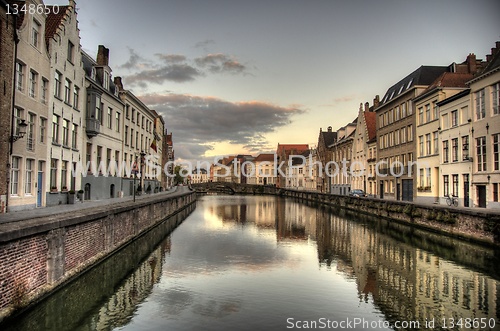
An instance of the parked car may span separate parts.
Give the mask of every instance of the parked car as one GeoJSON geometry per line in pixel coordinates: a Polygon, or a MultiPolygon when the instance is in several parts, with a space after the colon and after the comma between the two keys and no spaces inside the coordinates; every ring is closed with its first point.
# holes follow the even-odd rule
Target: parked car
{"type": "Polygon", "coordinates": [[[357,189],[355,189],[350,191],[349,196],[358,197],[366,197],[367,195],[363,190],[357,189]]]}

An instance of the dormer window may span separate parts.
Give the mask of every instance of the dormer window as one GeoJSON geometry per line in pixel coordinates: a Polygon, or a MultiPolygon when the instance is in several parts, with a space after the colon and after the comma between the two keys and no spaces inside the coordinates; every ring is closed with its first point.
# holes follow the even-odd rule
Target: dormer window
{"type": "Polygon", "coordinates": [[[107,90],[109,90],[109,83],[110,77],[109,72],[105,71],[104,72],[103,83],[103,87],[107,90]]]}
{"type": "Polygon", "coordinates": [[[406,89],[410,88],[411,85],[413,81],[413,79],[411,79],[408,83],[407,87],[406,88],[406,89]]]}
{"type": "Polygon", "coordinates": [[[96,78],[96,71],[95,67],[92,67],[91,74],[91,79],[95,80],[96,78]]]}

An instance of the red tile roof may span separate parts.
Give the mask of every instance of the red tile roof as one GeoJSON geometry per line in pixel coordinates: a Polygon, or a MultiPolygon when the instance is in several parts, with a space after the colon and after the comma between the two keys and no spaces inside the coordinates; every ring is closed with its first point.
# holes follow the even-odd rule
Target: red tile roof
{"type": "Polygon", "coordinates": [[[54,36],[56,32],[67,12],[72,6],[57,6],[46,5],[45,8],[49,8],[50,12],[47,16],[45,26],[45,39],[47,47],[48,48],[50,40],[54,36]],[[54,13],[54,7],[59,9],[58,13],[54,13]]]}
{"type": "Polygon", "coordinates": [[[364,114],[366,124],[368,132],[368,142],[371,141],[376,138],[376,114],[375,112],[371,112],[365,111],[364,114]]]}
{"type": "Polygon", "coordinates": [[[465,83],[473,78],[473,74],[465,73],[460,73],[444,72],[438,77],[432,83],[422,94],[432,90],[438,87],[458,87],[465,88],[467,87],[465,83]]]}
{"type": "Polygon", "coordinates": [[[277,151],[277,155],[281,154],[282,151],[289,152],[293,151],[295,152],[299,152],[301,153],[309,149],[309,148],[308,144],[278,144],[277,151]]]}
{"type": "Polygon", "coordinates": [[[272,162],[274,161],[274,154],[260,154],[253,160],[256,162],[263,162],[267,161],[272,162]]]}

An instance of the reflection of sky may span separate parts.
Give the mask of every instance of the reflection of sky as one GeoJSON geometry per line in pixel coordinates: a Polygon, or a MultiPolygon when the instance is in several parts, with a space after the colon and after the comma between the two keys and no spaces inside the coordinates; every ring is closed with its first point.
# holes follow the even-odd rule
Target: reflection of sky
{"type": "Polygon", "coordinates": [[[221,220],[214,212],[206,212],[211,206],[211,197],[204,197],[198,207],[171,236],[172,248],[163,265],[163,276],[147,301],[140,306],[131,324],[125,328],[133,330],[154,329],[194,329],[201,328],[205,330],[248,329],[286,329],[286,317],[301,319],[364,317],[370,320],[377,320],[382,318],[370,302],[359,302],[356,282],[338,271],[335,262],[330,269],[318,264],[317,249],[315,242],[300,240],[277,245],[276,232],[271,236],[256,227],[254,223],[244,225],[221,220]]]}

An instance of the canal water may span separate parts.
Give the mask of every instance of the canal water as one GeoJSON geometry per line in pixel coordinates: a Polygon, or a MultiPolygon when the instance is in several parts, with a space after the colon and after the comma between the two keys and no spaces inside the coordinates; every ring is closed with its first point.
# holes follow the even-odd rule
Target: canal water
{"type": "Polygon", "coordinates": [[[18,316],[6,325],[0,325],[1,330],[273,330],[284,330],[291,327],[366,330],[500,330],[500,267],[499,252],[393,223],[334,209],[309,205],[285,198],[262,196],[208,196],[200,197],[195,210],[191,208],[176,216],[181,224],[171,233],[169,227],[159,226],[109,259],[25,313],[18,316]]]}

